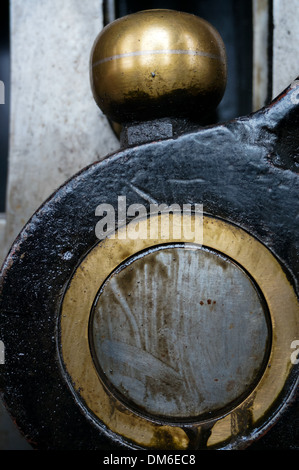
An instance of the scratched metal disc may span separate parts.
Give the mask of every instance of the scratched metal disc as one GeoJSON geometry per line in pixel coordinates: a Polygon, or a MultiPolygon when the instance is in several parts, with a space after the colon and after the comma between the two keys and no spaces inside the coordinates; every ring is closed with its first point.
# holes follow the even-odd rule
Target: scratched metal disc
{"type": "Polygon", "coordinates": [[[90,326],[90,334],[97,366],[103,379],[121,399],[141,412],[168,420],[179,420],[189,422],[200,416],[210,416],[232,407],[251,391],[263,372],[271,338],[268,327],[269,319],[266,304],[249,276],[232,261],[210,250],[164,245],[141,254],[124,263],[109,277],[100,290],[93,309],[93,316],[90,326]]]}

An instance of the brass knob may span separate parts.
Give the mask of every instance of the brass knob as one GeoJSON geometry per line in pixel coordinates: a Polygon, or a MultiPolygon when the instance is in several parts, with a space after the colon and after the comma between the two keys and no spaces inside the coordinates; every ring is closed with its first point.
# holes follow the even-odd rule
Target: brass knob
{"type": "Polygon", "coordinates": [[[205,117],[216,108],[223,96],[226,84],[227,68],[225,47],[219,33],[206,21],[194,15],[170,10],[159,9],[141,11],[118,19],[106,26],[96,38],[91,55],[90,72],[92,89],[95,101],[107,117],[118,123],[149,120],[164,117],[189,117],[196,118],[205,117]]]}

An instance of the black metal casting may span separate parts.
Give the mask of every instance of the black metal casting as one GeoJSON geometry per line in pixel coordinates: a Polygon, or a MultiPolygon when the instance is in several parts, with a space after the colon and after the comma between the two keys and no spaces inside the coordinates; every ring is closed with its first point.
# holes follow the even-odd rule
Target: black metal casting
{"type": "MultiPolygon", "coordinates": [[[[95,208],[102,203],[112,204],[117,211],[117,197],[125,194],[128,204],[141,203],[148,208],[151,201],[169,204],[203,204],[204,212],[231,222],[247,231],[267,246],[282,264],[297,294],[299,277],[299,221],[298,208],[299,180],[299,82],[295,82],[268,106],[254,114],[221,124],[190,130],[183,129],[185,133],[122,149],[82,170],[56,191],[31,218],[14,243],[2,268],[0,282],[0,338],[5,344],[5,364],[0,366],[0,385],[1,395],[16,423],[35,449],[113,449],[124,448],[122,443],[97,425],[93,417],[85,414],[69,389],[60,363],[58,325],[60,306],[67,284],[80,261],[98,241],[95,234],[96,217],[95,208]]],[[[298,396],[290,402],[286,393],[278,422],[274,423],[269,432],[250,445],[247,449],[299,449],[299,405],[298,396]]],[[[298,382],[298,372],[292,378],[291,388],[298,382]]]]}

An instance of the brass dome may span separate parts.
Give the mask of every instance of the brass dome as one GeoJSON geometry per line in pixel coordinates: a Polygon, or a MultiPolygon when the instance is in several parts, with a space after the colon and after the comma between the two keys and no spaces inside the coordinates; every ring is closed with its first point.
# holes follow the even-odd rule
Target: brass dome
{"type": "Polygon", "coordinates": [[[194,15],[170,10],[145,10],[118,19],[106,26],[97,37],[92,50],[90,66],[91,85],[95,101],[104,113],[112,120],[119,123],[163,117],[205,116],[216,108],[223,96],[225,90],[227,74],[226,54],[223,42],[218,32],[206,21],[194,15]]]}

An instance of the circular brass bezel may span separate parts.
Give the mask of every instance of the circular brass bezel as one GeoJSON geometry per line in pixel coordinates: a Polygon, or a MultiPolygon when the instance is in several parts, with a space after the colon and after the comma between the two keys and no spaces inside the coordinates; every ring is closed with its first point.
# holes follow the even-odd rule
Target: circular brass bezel
{"type": "MultiPolygon", "coordinates": [[[[76,270],[65,293],[61,308],[60,323],[60,350],[62,363],[69,377],[69,385],[85,409],[104,425],[107,431],[125,440],[128,446],[141,448],[186,449],[192,447],[186,423],[173,425],[163,422],[155,422],[132,411],[111,394],[99,377],[91,353],[89,341],[89,320],[94,300],[100,287],[112,271],[129,257],[152,246],[177,242],[170,233],[169,239],[124,236],[124,231],[132,230],[129,225],[118,230],[119,237],[108,237],[94,247],[83,260],[76,270]]],[[[217,218],[203,216],[203,246],[216,250],[234,260],[250,274],[263,294],[267,304],[270,316],[272,329],[272,343],[267,366],[258,383],[243,401],[229,412],[209,422],[192,423],[192,430],[196,429],[199,436],[208,424],[209,430],[209,437],[206,443],[206,448],[219,447],[226,443],[252,434],[255,430],[265,426],[274,409],[294,366],[291,360],[291,344],[299,335],[299,314],[298,301],[293,288],[279,262],[265,246],[241,228],[217,218]]],[[[164,216],[164,214],[155,216],[160,218],[161,227],[172,219],[173,224],[180,222],[182,216],[178,214],[164,216]]],[[[139,222],[139,229],[146,234],[149,228],[149,218],[139,222]]],[[[181,242],[191,243],[182,237],[181,242]]]]}

